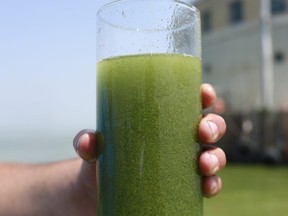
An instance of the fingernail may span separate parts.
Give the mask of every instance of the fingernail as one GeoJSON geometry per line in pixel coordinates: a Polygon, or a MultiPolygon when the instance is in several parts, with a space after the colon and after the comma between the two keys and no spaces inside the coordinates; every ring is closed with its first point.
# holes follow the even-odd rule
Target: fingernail
{"type": "Polygon", "coordinates": [[[219,160],[217,156],[213,154],[209,154],[208,152],[210,160],[212,169],[211,170],[211,174],[215,174],[219,169],[219,160]]]}
{"type": "MultiPolygon", "coordinates": [[[[85,134],[81,134],[81,135],[76,141],[75,145],[75,149],[78,155],[81,157],[83,158],[83,154],[82,157],[80,154],[80,144],[82,143],[86,143],[84,142],[88,143],[90,138],[89,134],[87,133],[83,133],[85,134]]],[[[96,160],[96,158],[91,158],[93,159],[85,159],[86,162],[90,163],[94,163],[96,160]]]]}
{"type": "Polygon", "coordinates": [[[91,157],[90,153],[86,152],[85,154],[85,150],[83,153],[83,148],[81,149],[80,145],[84,143],[86,143],[86,144],[90,142],[90,134],[86,133],[85,133],[81,135],[77,143],[76,144],[77,148],[77,152],[80,157],[88,163],[95,163],[97,161],[96,157],[94,158],[89,158],[91,157]]]}
{"type": "Polygon", "coordinates": [[[210,185],[210,190],[211,194],[215,194],[216,193],[218,189],[218,185],[216,180],[213,180],[210,185]]]}
{"type": "Polygon", "coordinates": [[[84,134],[85,136],[85,133],[87,137],[86,138],[90,137],[89,136],[88,133],[94,133],[94,131],[87,129],[83,129],[85,130],[80,131],[75,137],[73,140],[73,145],[75,150],[79,155],[79,149],[80,141],[84,138],[82,138],[84,134]]]}
{"type": "Polygon", "coordinates": [[[207,91],[209,91],[214,94],[216,94],[214,89],[210,84],[206,84],[205,86],[207,89],[207,91]]]}
{"type": "Polygon", "coordinates": [[[76,145],[77,149],[78,151],[79,149],[80,143],[87,142],[89,142],[89,134],[85,133],[81,135],[77,141],[76,145]]]}
{"type": "Polygon", "coordinates": [[[214,122],[210,121],[206,121],[208,126],[210,130],[211,135],[211,139],[212,139],[216,138],[218,134],[218,130],[217,126],[214,122]]]}
{"type": "Polygon", "coordinates": [[[73,143],[75,150],[77,153],[78,155],[79,153],[79,147],[81,142],[85,142],[88,138],[89,140],[89,135],[86,133],[81,133],[77,135],[73,141],[73,143]]]}

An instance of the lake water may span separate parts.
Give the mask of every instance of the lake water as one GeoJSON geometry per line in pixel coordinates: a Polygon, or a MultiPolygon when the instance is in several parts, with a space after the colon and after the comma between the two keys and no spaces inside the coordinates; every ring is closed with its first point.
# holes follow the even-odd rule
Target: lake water
{"type": "Polygon", "coordinates": [[[74,136],[77,133],[72,132],[72,133],[63,134],[59,135],[55,134],[33,134],[14,136],[5,135],[1,134],[0,139],[0,162],[48,162],[69,159],[73,158],[78,157],[74,150],[72,143],[74,136]]]}

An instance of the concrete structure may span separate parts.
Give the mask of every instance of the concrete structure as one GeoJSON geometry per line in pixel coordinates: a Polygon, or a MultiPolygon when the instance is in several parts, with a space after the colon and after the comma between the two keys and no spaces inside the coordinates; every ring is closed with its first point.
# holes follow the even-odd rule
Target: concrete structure
{"type": "MultiPolygon", "coordinates": [[[[250,112],[254,110],[262,109],[261,96],[261,80],[262,66],[261,54],[262,50],[261,39],[261,29],[260,8],[261,0],[201,0],[194,4],[200,9],[202,15],[203,67],[203,81],[213,84],[216,88],[220,96],[224,98],[228,107],[231,112],[250,112]]],[[[273,47],[273,70],[274,78],[273,82],[274,86],[273,109],[276,111],[288,110],[288,11],[288,0],[271,0],[271,10],[272,18],[271,22],[273,47]]]]}
{"type": "Polygon", "coordinates": [[[210,83],[215,87],[220,97],[225,101],[226,107],[225,112],[217,112],[225,118],[227,125],[227,133],[219,144],[225,151],[230,161],[251,162],[265,162],[272,163],[283,162],[288,163],[288,46],[288,0],[199,0],[195,4],[201,13],[202,29],[202,39],[203,81],[210,83]],[[265,92],[271,92],[272,106],[267,107],[265,103],[265,92]],[[266,9],[268,16],[263,20],[263,3],[268,3],[266,9]],[[264,78],[267,73],[267,68],[271,68],[271,76],[264,78]],[[264,57],[271,60],[263,61],[264,57]],[[272,91],[266,91],[269,87],[272,91]]]}

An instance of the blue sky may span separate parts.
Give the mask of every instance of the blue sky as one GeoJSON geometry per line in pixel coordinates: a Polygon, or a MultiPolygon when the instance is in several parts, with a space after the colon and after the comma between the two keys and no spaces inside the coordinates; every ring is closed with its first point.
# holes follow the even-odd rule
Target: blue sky
{"type": "Polygon", "coordinates": [[[27,132],[43,131],[60,132],[71,131],[75,132],[83,128],[95,128],[95,96],[96,32],[96,13],[98,8],[109,0],[87,0],[83,1],[75,0],[46,0],[42,1],[36,0],[10,0],[0,2],[0,121],[0,136],[13,130],[27,132]]]}
{"type": "Polygon", "coordinates": [[[72,141],[76,133],[83,128],[89,128],[94,129],[96,124],[96,27],[96,14],[99,7],[104,4],[110,2],[109,0],[87,0],[83,1],[75,0],[11,0],[7,1],[0,1],[0,149],[0,161],[14,161],[35,162],[57,160],[76,156],[72,146],[72,141]]]}

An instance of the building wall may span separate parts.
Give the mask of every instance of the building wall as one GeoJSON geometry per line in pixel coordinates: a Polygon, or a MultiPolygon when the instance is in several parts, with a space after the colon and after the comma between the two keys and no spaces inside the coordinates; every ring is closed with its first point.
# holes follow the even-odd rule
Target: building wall
{"type": "MultiPolygon", "coordinates": [[[[213,20],[212,21],[213,31],[216,31],[221,30],[224,28],[229,27],[230,24],[229,19],[229,8],[230,4],[234,2],[240,0],[200,0],[195,4],[198,9],[202,12],[207,11],[211,12],[213,20]]],[[[243,7],[244,15],[243,13],[244,22],[248,22],[259,19],[260,15],[260,6],[261,0],[241,0],[243,3],[243,7]]],[[[285,0],[287,6],[288,8],[288,0],[285,0]]],[[[286,13],[288,13],[287,10],[286,13]]]]}
{"type": "Polygon", "coordinates": [[[206,37],[203,37],[203,81],[208,82],[214,85],[219,95],[224,98],[230,109],[235,111],[240,110],[248,111],[251,108],[259,106],[259,97],[258,93],[259,87],[259,75],[260,61],[259,56],[261,48],[258,36],[257,23],[242,25],[241,28],[230,28],[206,37]]]}
{"type": "MultiPolygon", "coordinates": [[[[229,24],[229,4],[234,0],[201,0],[197,6],[202,12],[210,9],[213,16],[212,22],[213,29],[207,33],[203,33],[202,43],[203,49],[203,81],[213,84],[216,88],[219,95],[225,99],[228,107],[231,111],[249,111],[261,108],[260,100],[261,66],[261,37],[259,13],[260,0],[244,0],[244,21],[235,25],[229,24]]],[[[278,60],[274,62],[274,93],[275,109],[288,109],[288,71],[288,13],[279,15],[273,17],[273,26],[272,30],[273,42],[273,51],[275,56],[278,55],[278,60]]]]}
{"type": "Polygon", "coordinates": [[[275,54],[280,53],[278,52],[283,53],[285,59],[281,62],[274,62],[274,84],[275,90],[274,94],[275,100],[275,104],[277,107],[279,109],[287,111],[288,109],[288,15],[284,15],[286,16],[279,17],[274,19],[273,26],[273,40],[274,52],[275,54]]]}
{"type": "Polygon", "coordinates": [[[258,0],[245,0],[244,5],[244,9],[245,13],[244,18],[245,19],[248,21],[250,21],[258,19],[260,16],[259,7],[260,9],[260,1],[258,0]]]}
{"type": "MultiPolygon", "coordinates": [[[[229,26],[229,4],[236,0],[202,0],[196,5],[199,10],[203,12],[207,11],[211,12],[212,16],[212,21],[213,31],[221,30],[222,29],[228,26],[229,26]]],[[[259,18],[259,12],[257,8],[259,7],[259,2],[254,0],[243,0],[244,18],[245,20],[249,21],[257,19],[258,16],[259,18]]]]}

